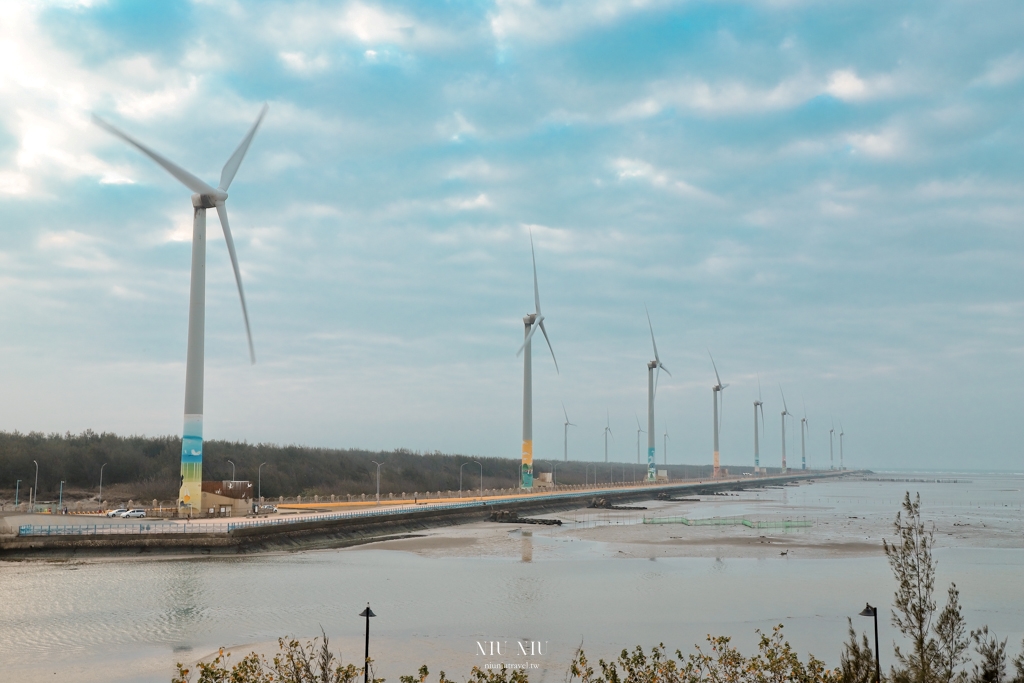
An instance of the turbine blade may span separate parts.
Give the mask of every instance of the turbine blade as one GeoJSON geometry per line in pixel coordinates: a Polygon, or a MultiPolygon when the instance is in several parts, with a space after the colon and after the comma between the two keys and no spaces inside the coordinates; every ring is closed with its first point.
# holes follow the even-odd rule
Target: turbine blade
{"type": "Polygon", "coordinates": [[[655,361],[660,365],[660,358],[657,349],[651,321],[648,309],[645,304],[645,311],[647,315],[652,342],[653,349],[655,357],[655,361]]]}
{"type": "Polygon", "coordinates": [[[654,396],[656,397],[661,368],[660,364],[657,364],[656,367],[655,379],[654,388],[654,396]]]}
{"type": "Polygon", "coordinates": [[[531,254],[533,266],[534,292],[535,292],[535,312],[539,318],[541,315],[541,309],[539,297],[539,290],[536,267],[535,252],[532,237],[532,229],[530,232],[531,250],[531,254]]]}
{"type": "Polygon", "coordinates": [[[757,376],[758,381],[759,395],[759,402],[763,401],[762,400],[761,390],[761,386],[759,378],[759,373],[757,376]]]}
{"type": "Polygon", "coordinates": [[[223,167],[220,182],[219,189],[223,191],[227,191],[237,171],[262,120],[268,109],[266,102],[261,109],[256,120],[235,151],[228,160],[223,167]]]}
{"type": "Polygon", "coordinates": [[[717,386],[721,386],[721,382],[720,377],[718,373],[717,368],[710,350],[708,350],[713,366],[716,377],[717,386]]]}
{"type": "Polygon", "coordinates": [[[156,162],[187,187],[194,192],[202,194],[215,194],[216,190],[195,176],[148,147],[131,136],[123,132],[94,114],[92,118],[95,124],[133,146],[156,162]]]}
{"type": "Polygon", "coordinates": [[[520,354],[521,355],[526,345],[532,338],[538,326],[539,325],[533,324],[522,345],[519,349],[516,354],[517,358],[520,354]]]}
{"type": "Polygon", "coordinates": [[[221,201],[216,203],[216,208],[219,216],[227,246],[239,293],[246,330],[251,363],[255,364],[256,361],[249,320],[240,271],[233,241],[229,225],[225,204],[221,201]]]}
{"type": "Polygon", "coordinates": [[[566,423],[570,424],[564,404],[564,402],[561,403],[561,404],[563,408],[563,414],[565,415],[566,423]]]}
{"type": "Polygon", "coordinates": [[[782,390],[781,383],[779,386],[781,395],[784,403],[784,411],[787,415],[788,413],[788,408],[786,404],[784,396],[784,391],[782,390]]]}
{"type": "Polygon", "coordinates": [[[538,324],[550,350],[556,369],[556,373],[560,375],[560,371],[549,339],[544,326],[544,321],[543,317],[541,317],[538,324]]]}
{"type": "Polygon", "coordinates": [[[659,368],[665,371],[670,377],[672,376],[670,371],[664,365],[659,362],[659,368]]]}

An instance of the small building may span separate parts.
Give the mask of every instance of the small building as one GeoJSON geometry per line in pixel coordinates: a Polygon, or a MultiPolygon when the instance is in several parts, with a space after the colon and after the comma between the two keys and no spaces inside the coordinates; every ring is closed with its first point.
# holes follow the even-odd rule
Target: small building
{"type": "Polygon", "coordinates": [[[535,489],[545,490],[549,490],[553,489],[553,479],[551,471],[544,473],[536,473],[534,479],[533,484],[535,489]]]}
{"type": "Polygon", "coordinates": [[[253,496],[253,487],[250,481],[225,480],[221,481],[202,481],[201,511],[195,516],[206,517],[217,517],[244,516],[252,512],[253,496]]]}

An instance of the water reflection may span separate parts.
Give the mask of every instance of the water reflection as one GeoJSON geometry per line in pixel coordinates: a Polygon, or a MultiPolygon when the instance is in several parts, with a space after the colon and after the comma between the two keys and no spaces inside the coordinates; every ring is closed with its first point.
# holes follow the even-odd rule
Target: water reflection
{"type": "Polygon", "coordinates": [[[528,563],[533,561],[533,531],[522,531],[521,550],[521,562],[528,563]]]}

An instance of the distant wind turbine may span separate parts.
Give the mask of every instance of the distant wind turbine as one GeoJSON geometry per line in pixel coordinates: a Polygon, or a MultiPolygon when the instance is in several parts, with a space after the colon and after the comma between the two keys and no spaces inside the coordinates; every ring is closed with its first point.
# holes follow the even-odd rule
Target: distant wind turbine
{"type": "Polygon", "coordinates": [[[805,433],[809,428],[808,421],[806,415],[806,408],[804,405],[804,416],[801,420],[801,442],[802,470],[807,470],[806,462],[805,441],[805,433]]]}
{"type": "Polygon", "coordinates": [[[760,426],[762,430],[764,426],[763,407],[763,402],[761,399],[761,385],[758,377],[759,397],[754,403],[754,446],[755,468],[755,474],[760,473],[759,458],[759,435],[758,414],[760,410],[761,422],[760,426]]]}
{"type": "MultiPolygon", "coordinates": [[[[716,383],[713,387],[714,419],[713,426],[714,433],[713,464],[713,478],[720,478],[720,473],[719,439],[720,433],[719,403],[723,400],[724,389],[728,387],[728,384],[723,384],[718,373],[716,365],[709,349],[709,356],[711,359],[716,377],[716,383]]],[[[724,401],[721,408],[724,414],[724,401]]]]}
{"type": "Polygon", "coordinates": [[[840,471],[844,471],[843,443],[843,437],[844,435],[842,423],[840,420],[840,432],[839,436],[840,444],[840,471]]]}
{"type": "Polygon", "coordinates": [[[657,379],[660,375],[660,371],[664,370],[671,377],[669,370],[661,363],[656,344],[649,312],[645,305],[645,311],[647,315],[655,359],[648,363],[648,469],[647,480],[653,483],[656,479],[655,444],[656,437],[654,411],[654,401],[657,384],[657,379]]]}
{"type": "Polygon", "coordinates": [[[524,353],[523,431],[522,444],[521,476],[520,487],[526,489],[533,489],[533,450],[532,427],[532,348],[531,339],[537,328],[541,330],[549,347],[557,373],[558,367],[544,324],[545,319],[541,312],[535,254],[531,232],[530,237],[533,268],[533,279],[535,298],[535,312],[524,317],[524,343],[517,352],[517,356],[524,353]]]}
{"type": "Polygon", "coordinates": [[[564,461],[567,461],[567,430],[569,426],[576,426],[575,424],[570,422],[565,409],[564,402],[562,405],[565,417],[564,430],[564,461]]]}
{"type": "Polygon", "coordinates": [[[223,167],[218,187],[214,188],[119,129],[94,115],[93,119],[96,124],[134,147],[157,163],[194,193],[191,198],[193,206],[193,226],[189,316],[186,367],[184,421],[178,504],[179,510],[199,510],[202,484],[205,319],[206,251],[206,210],[213,208],[217,210],[232,266],[240,298],[251,364],[256,362],[240,271],[226,211],[227,190],[236,174],[268,108],[265,104],[250,129],[223,167]]]}
{"type": "Polygon", "coordinates": [[[784,409],[781,414],[782,426],[782,472],[783,474],[787,473],[786,454],[786,444],[785,440],[786,432],[786,422],[785,418],[789,415],[784,396],[784,392],[783,392],[780,383],[780,394],[782,394],[782,398],[784,405],[784,409]]]}
{"type": "Polygon", "coordinates": [[[637,433],[637,464],[641,463],[640,462],[640,434],[646,433],[641,427],[637,416],[635,415],[636,420],[638,428],[637,433]]]}
{"type": "Polygon", "coordinates": [[[604,444],[605,456],[604,460],[606,464],[608,461],[608,436],[611,435],[614,439],[612,432],[610,428],[610,415],[606,414],[606,426],[604,430],[604,444]]]}
{"type": "Polygon", "coordinates": [[[830,470],[834,470],[833,438],[834,432],[834,421],[833,419],[831,427],[829,431],[830,441],[830,470]]]}

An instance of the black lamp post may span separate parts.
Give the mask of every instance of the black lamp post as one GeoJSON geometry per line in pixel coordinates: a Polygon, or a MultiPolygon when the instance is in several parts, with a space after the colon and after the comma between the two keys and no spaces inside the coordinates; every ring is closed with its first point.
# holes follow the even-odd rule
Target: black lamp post
{"type": "Polygon", "coordinates": [[[369,652],[369,640],[370,618],[376,616],[370,608],[369,602],[363,612],[358,615],[366,618],[365,641],[364,666],[364,683],[369,683],[368,674],[369,652]]]}
{"type": "Polygon", "coordinates": [[[878,633],[877,608],[867,603],[865,608],[859,614],[860,616],[873,617],[874,621],[875,648],[876,670],[876,683],[880,683],[880,664],[878,638],[878,633]]]}

